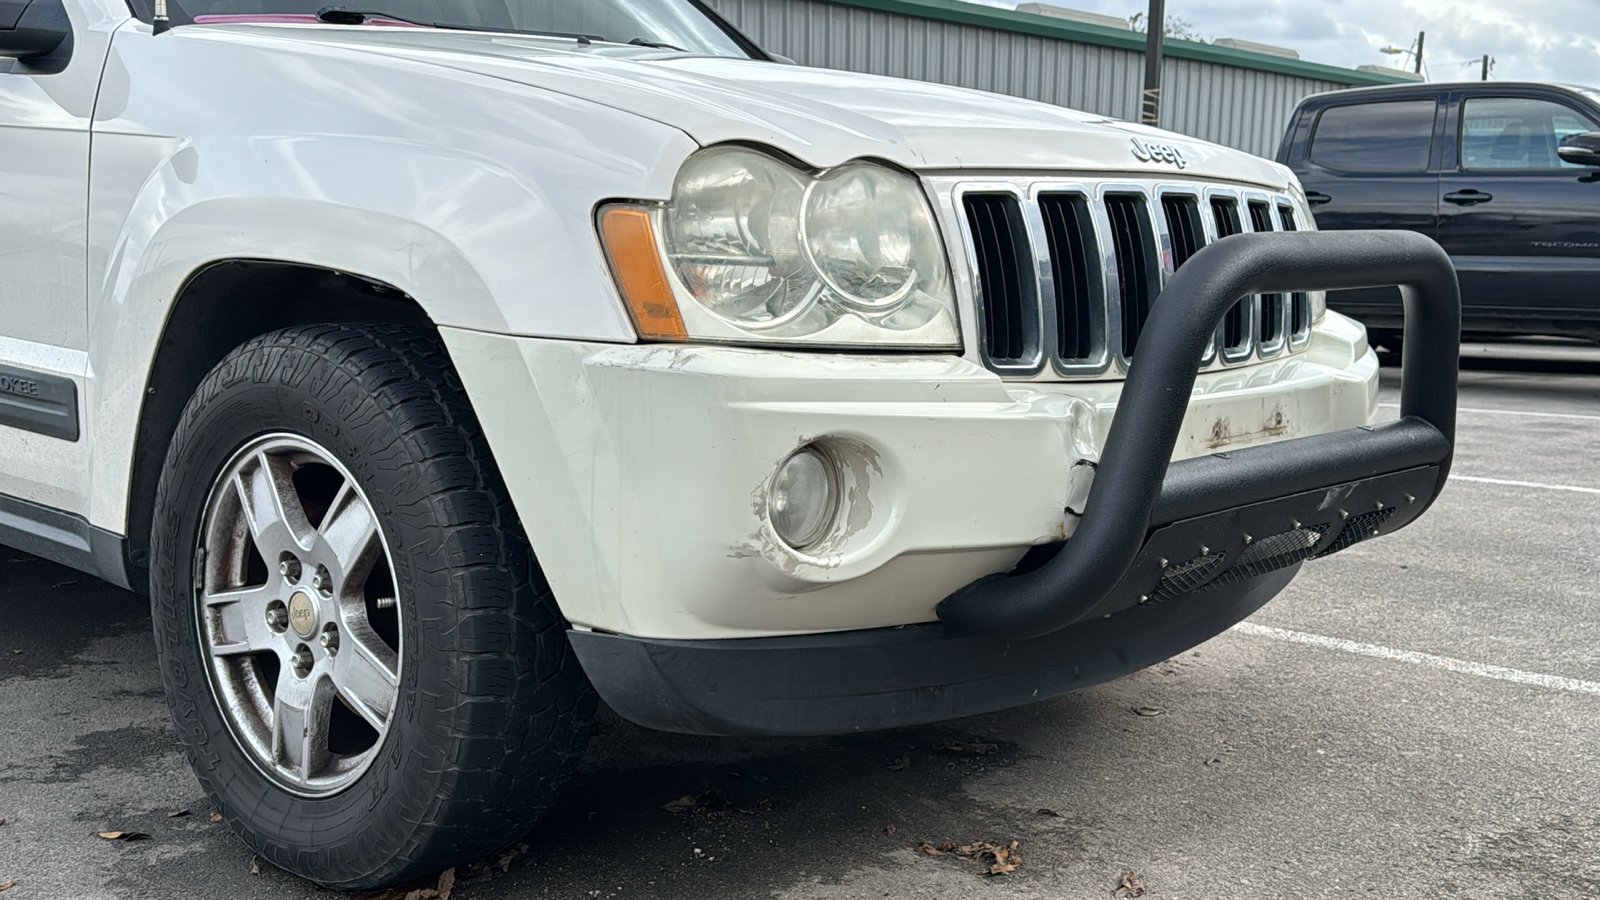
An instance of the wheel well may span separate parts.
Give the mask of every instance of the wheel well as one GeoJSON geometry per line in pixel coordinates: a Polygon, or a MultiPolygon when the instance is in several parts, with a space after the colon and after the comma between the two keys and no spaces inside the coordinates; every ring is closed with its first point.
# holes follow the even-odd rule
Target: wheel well
{"type": "Polygon", "coordinates": [[[193,274],[178,294],[159,343],[149,376],[138,428],[130,484],[125,560],[130,583],[142,591],[147,582],[149,538],[155,495],[169,443],[186,404],[206,375],[232,350],[251,338],[289,326],[322,323],[369,323],[404,324],[433,329],[432,323],[415,299],[392,286],[360,276],[316,267],[267,260],[230,260],[210,264],[193,274]]]}

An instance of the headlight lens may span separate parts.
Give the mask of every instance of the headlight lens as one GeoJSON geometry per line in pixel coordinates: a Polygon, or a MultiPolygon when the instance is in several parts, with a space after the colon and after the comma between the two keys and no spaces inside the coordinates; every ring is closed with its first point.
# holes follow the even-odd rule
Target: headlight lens
{"type": "Polygon", "coordinates": [[[658,227],[661,267],[682,320],[681,334],[652,333],[624,277],[623,255],[645,252],[641,247],[616,247],[605,217],[621,209],[639,215],[640,206],[602,209],[602,230],[613,267],[642,335],[651,339],[800,344],[823,346],[887,346],[960,347],[948,264],[931,211],[916,179],[882,165],[850,163],[814,177],[754,149],[726,146],[696,154],[680,170],[670,203],[649,211],[658,227]]]}

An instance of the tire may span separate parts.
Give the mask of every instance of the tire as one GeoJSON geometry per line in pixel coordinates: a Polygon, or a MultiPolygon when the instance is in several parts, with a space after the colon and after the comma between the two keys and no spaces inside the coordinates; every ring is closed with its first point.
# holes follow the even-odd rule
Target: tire
{"type": "Polygon", "coordinates": [[[262,859],[320,884],[351,891],[389,886],[494,852],[526,833],[553,803],[581,757],[596,706],[596,698],[567,642],[566,626],[538,566],[462,389],[438,337],[406,327],[323,325],[287,329],[253,339],[228,355],[204,380],[186,407],[168,452],[155,504],[150,581],[154,628],[165,688],[181,743],[214,807],[262,859]]]}

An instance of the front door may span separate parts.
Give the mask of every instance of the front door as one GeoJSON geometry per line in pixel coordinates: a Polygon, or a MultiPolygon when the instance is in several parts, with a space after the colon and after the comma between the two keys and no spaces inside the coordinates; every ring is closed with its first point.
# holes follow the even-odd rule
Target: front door
{"type": "Polygon", "coordinates": [[[1439,241],[1452,257],[1460,277],[1465,328],[1496,331],[1571,331],[1575,325],[1600,329],[1600,297],[1594,287],[1600,283],[1600,177],[1595,169],[1565,163],[1555,153],[1561,138],[1574,133],[1600,130],[1590,113],[1551,99],[1466,93],[1457,114],[1459,141],[1453,167],[1448,165],[1439,182],[1439,241]]]}
{"type": "MultiPolygon", "coordinates": [[[[102,40],[75,40],[69,57],[38,63],[0,57],[0,514],[10,513],[9,522],[30,516],[18,501],[81,514],[87,465],[77,406],[87,372],[86,221],[90,124],[104,53],[102,40]]],[[[87,14],[74,3],[67,9],[80,36],[87,14]]]]}
{"type": "MultiPolygon", "coordinates": [[[[1438,175],[1432,164],[1440,94],[1405,99],[1352,102],[1322,109],[1314,123],[1305,157],[1294,165],[1320,230],[1373,229],[1408,229],[1432,237],[1435,231],[1438,175]]],[[[1329,292],[1328,305],[1376,327],[1395,328],[1402,319],[1399,292],[1393,288],[1329,292]]]]}

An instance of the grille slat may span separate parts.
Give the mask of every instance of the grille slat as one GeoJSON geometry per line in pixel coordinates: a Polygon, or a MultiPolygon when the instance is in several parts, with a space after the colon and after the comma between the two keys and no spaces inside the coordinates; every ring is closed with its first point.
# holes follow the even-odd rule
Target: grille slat
{"type": "Polygon", "coordinates": [[[1121,305],[1122,351],[1125,358],[1133,359],[1139,334],[1148,315],[1159,278],[1153,232],[1146,207],[1145,197],[1141,194],[1106,194],[1105,201],[1114,247],[1121,305]]]}
{"type": "Polygon", "coordinates": [[[1026,365],[1034,354],[1036,342],[1029,342],[1029,321],[1036,318],[1037,288],[1032,275],[1031,256],[1019,199],[1012,195],[997,193],[970,193],[963,198],[977,266],[985,351],[989,362],[999,365],[1026,365]]]}
{"type": "Polygon", "coordinates": [[[1203,222],[1201,223],[1197,199],[1191,196],[1170,194],[1162,197],[1163,210],[1172,240],[1173,266],[1174,272],[1205,245],[1203,222]]]}
{"type": "Polygon", "coordinates": [[[1063,362],[1072,363],[1091,359],[1096,353],[1095,307],[1100,301],[1099,280],[1096,275],[1092,219],[1086,198],[1080,194],[1041,194],[1039,204],[1049,249],[1056,306],[1056,335],[1058,356],[1063,362]]]}
{"type": "MultiPolygon", "coordinates": [[[[1252,300],[1243,298],[1231,308],[1225,316],[1223,330],[1224,334],[1223,345],[1225,358],[1235,358],[1249,354],[1251,343],[1249,316],[1252,300]]],[[[1237,201],[1230,198],[1214,197],[1211,202],[1215,226],[1219,239],[1244,232],[1237,201]]]]}
{"type": "MultiPolygon", "coordinates": [[[[1283,294],[1265,294],[1260,297],[1258,309],[1258,337],[1263,350],[1271,352],[1282,346],[1286,338],[1286,322],[1285,309],[1288,300],[1283,294]]],[[[1263,201],[1253,200],[1247,203],[1253,232],[1270,232],[1275,230],[1270,205],[1263,201]]]]}
{"type": "MultiPolygon", "coordinates": [[[[1309,337],[1311,322],[1311,302],[1309,294],[1302,292],[1297,292],[1290,295],[1290,321],[1289,325],[1291,337],[1295,342],[1300,342],[1309,337]]],[[[1293,207],[1285,204],[1279,204],[1278,209],[1284,231],[1298,231],[1298,226],[1296,216],[1293,207]]]]}

